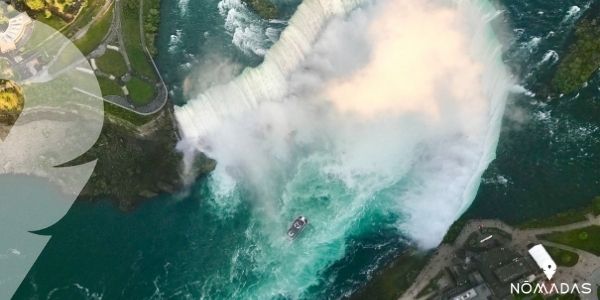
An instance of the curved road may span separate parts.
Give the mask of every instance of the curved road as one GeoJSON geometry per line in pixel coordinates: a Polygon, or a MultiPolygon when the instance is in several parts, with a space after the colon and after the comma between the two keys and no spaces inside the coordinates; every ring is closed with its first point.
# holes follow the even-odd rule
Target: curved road
{"type": "MultiPolygon", "coordinates": [[[[110,96],[103,97],[105,101],[142,116],[152,115],[160,111],[166,104],[168,100],[168,90],[152,56],[147,49],[143,29],[143,5],[144,0],[140,0],[139,11],[140,35],[141,45],[158,78],[155,88],[156,94],[153,100],[143,106],[135,107],[124,97],[120,96],[110,96]]],[[[107,3],[114,3],[114,13],[110,28],[107,35],[104,38],[98,49],[104,48],[114,37],[119,45],[119,51],[123,57],[128,70],[131,74],[132,69],[131,62],[125,47],[125,42],[122,32],[123,28],[122,23],[122,0],[107,1],[107,3]]],[[[88,57],[89,59],[98,55],[94,53],[98,50],[94,50],[88,57]]],[[[103,9],[105,14],[110,7],[110,5],[103,9]]],[[[104,50],[100,50],[102,54],[104,50]]],[[[152,81],[150,79],[145,80],[152,81]]]]}
{"type": "Polygon", "coordinates": [[[433,256],[428,263],[419,274],[412,285],[399,299],[418,299],[417,294],[442,270],[450,265],[451,260],[455,255],[456,250],[460,249],[472,233],[478,230],[480,226],[491,228],[497,228],[512,234],[512,239],[509,246],[523,254],[527,254],[527,245],[531,243],[542,243],[550,246],[577,253],[580,257],[578,263],[572,267],[559,267],[554,279],[557,282],[591,282],[595,290],[590,294],[580,296],[584,300],[589,299],[597,300],[596,293],[597,285],[600,284],[600,258],[588,252],[564,245],[546,241],[538,240],[537,235],[560,231],[567,231],[581,228],[593,225],[600,225],[600,216],[594,216],[588,215],[586,220],[566,225],[535,229],[520,229],[510,226],[499,220],[471,220],[464,226],[461,232],[453,244],[443,244],[438,247],[433,256]]]}

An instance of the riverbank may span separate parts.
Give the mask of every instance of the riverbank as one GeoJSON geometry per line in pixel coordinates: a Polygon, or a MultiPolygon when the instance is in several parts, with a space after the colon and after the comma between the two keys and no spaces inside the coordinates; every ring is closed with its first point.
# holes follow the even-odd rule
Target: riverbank
{"type": "Polygon", "coordinates": [[[262,18],[268,20],[277,18],[279,13],[277,7],[269,0],[241,0],[245,3],[255,12],[262,18]]]}
{"type": "Polygon", "coordinates": [[[600,67],[600,2],[595,1],[591,6],[579,22],[573,33],[568,47],[563,59],[560,61],[551,82],[554,92],[558,94],[566,94],[574,92],[587,82],[590,78],[600,67]]]}
{"type": "MultiPolygon", "coordinates": [[[[397,299],[403,295],[409,299],[421,298],[421,292],[428,285],[419,282],[429,283],[449,261],[448,259],[454,256],[454,252],[464,244],[470,234],[478,229],[478,225],[483,224],[488,227],[500,228],[513,234],[521,234],[521,238],[517,241],[525,244],[520,247],[528,246],[522,241],[528,240],[533,241],[539,238],[544,239],[543,243],[548,245],[552,244],[558,250],[573,252],[569,250],[569,245],[557,245],[556,241],[561,241],[564,235],[571,238],[577,229],[584,229],[588,226],[600,223],[600,198],[596,197],[587,205],[578,209],[573,209],[544,218],[533,218],[520,223],[512,224],[497,220],[483,220],[475,218],[462,218],[456,221],[448,231],[443,241],[436,249],[426,251],[415,249],[403,250],[393,261],[376,272],[365,286],[353,295],[352,299],[397,299]],[[556,233],[547,237],[541,236],[552,232],[556,233]]],[[[562,262],[558,259],[556,261],[570,268],[578,262],[562,262]]],[[[594,254],[583,254],[589,261],[594,254]]],[[[586,274],[590,275],[594,268],[588,269],[586,274]]],[[[592,237],[589,241],[594,241],[599,237],[592,237]]],[[[575,251],[574,254],[578,256],[580,251],[575,251]]]]}
{"type": "MultiPolygon", "coordinates": [[[[501,219],[517,229],[542,228],[584,221],[587,215],[596,210],[594,197],[600,194],[597,183],[598,174],[597,143],[597,77],[586,73],[584,78],[574,78],[576,91],[559,99],[548,101],[545,95],[558,92],[549,90],[545,93],[542,87],[549,87],[557,69],[567,65],[571,59],[577,59],[572,38],[577,29],[599,11],[591,12],[593,5],[586,11],[582,5],[581,19],[577,19],[578,14],[572,13],[580,8],[557,2],[538,5],[533,8],[522,2],[503,1],[507,22],[515,31],[505,56],[516,77],[523,80],[518,84],[525,88],[525,93],[515,93],[507,109],[497,150],[497,157],[484,174],[476,199],[467,211],[449,230],[441,247],[452,243],[469,221],[483,219],[501,219]],[[590,87],[584,87],[587,80],[590,87]],[[580,90],[582,95],[575,96],[580,90]]],[[[390,280],[398,274],[386,273],[386,268],[380,268],[371,281],[390,280]]],[[[594,56],[584,56],[579,59],[588,60],[594,56]]],[[[579,76],[578,72],[573,72],[568,76],[579,76]]],[[[395,294],[403,292],[399,288],[395,294]]],[[[410,260],[402,257],[402,261],[410,260]]]]}
{"type": "MultiPolygon", "coordinates": [[[[120,55],[125,59],[122,63],[126,70],[121,74],[134,102],[135,110],[125,108],[126,104],[114,105],[106,103],[105,107],[106,121],[101,135],[95,147],[85,155],[84,159],[96,158],[98,162],[89,182],[80,195],[85,199],[107,198],[115,201],[121,210],[129,211],[146,199],[165,193],[171,194],[183,189],[185,184],[181,174],[182,156],[175,148],[178,141],[176,123],[173,116],[173,104],[168,98],[166,89],[153,60],[158,53],[155,42],[160,20],[160,2],[156,0],[129,0],[120,5],[116,5],[118,19],[113,23],[113,36],[106,37],[111,43],[120,45],[120,55]],[[140,104],[136,97],[140,90],[149,89],[149,96],[144,98],[155,98],[151,101],[145,100],[140,104]],[[147,106],[159,107],[150,113],[138,113],[138,110],[147,106]],[[167,103],[152,105],[155,101],[167,103]],[[125,77],[129,74],[131,78],[125,77]]],[[[201,176],[213,170],[215,166],[214,161],[204,157],[198,158],[196,174],[201,176]]]]}
{"type": "MultiPolygon", "coordinates": [[[[555,258],[559,266],[553,280],[557,283],[589,282],[595,285],[599,283],[594,280],[593,276],[600,268],[600,261],[594,252],[584,247],[574,247],[569,243],[552,237],[570,235],[574,232],[582,233],[589,228],[599,228],[600,217],[591,214],[586,216],[586,220],[565,225],[553,226],[542,228],[519,228],[511,226],[499,220],[470,220],[462,230],[459,236],[451,243],[445,243],[439,246],[427,264],[415,279],[413,284],[403,295],[401,299],[432,299],[448,293],[456,295],[457,289],[447,278],[446,271],[462,273],[474,272],[471,268],[464,267],[468,272],[462,271],[458,265],[472,265],[471,260],[464,258],[472,255],[485,260],[487,264],[493,265],[495,270],[506,269],[511,262],[522,261],[519,265],[513,265],[510,273],[511,279],[498,283],[496,278],[485,274],[486,265],[476,267],[484,269],[479,274],[483,274],[488,288],[496,289],[498,293],[507,294],[509,289],[506,284],[533,273],[537,280],[545,280],[538,267],[527,262],[529,255],[528,250],[532,245],[541,244],[548,246],[551,254],[563,256],[555,258]],[[502,261],[504,256],[516,255],[519,259],[510,261],[502,261]],[[499,256],[498,251],[505,253],[499,256]]],[[[463,289],[468,288],[472,278],[463,282],[459,280],[449,280],[463,289]]],[[[572,295],[560,295],[559,299],[571,299],[572,295]]],[[[594,299],[586,295],[579,295],[584,299],[594,299]]],[[[590,244],[598,239],[590,240],[590,244]]]]}
{"type": "MultiPolygon", "coordinates": [[[[185,187],[181,172],[182,160],[182,155],[175,150],[178,139],[176,135],[177,130],[172,115],[172,109],[169,105],[162,110],[149,122],[140,127],[108,114],[103,130],[95,146],[80,159],[85,160],[97,159],[97,163],[93,174],[81,194],[81,198],[91,200],[105,198],[112,199],[121,210],[130,211],[146,199],[151,198],[163,193],[174,193],[185,187]]],[[[198,174],[202,175],[214,170],[215,162],[209,159],[200,158],[198,164],[198,174]]]]}
{"type": "MultiPolygon", "coordinates": [[[[172,115],[173,105],[168,99],[166,88],[152,58],[158,53],[154,44],[160,21],[160,2],[156,0],[127,0],[122,3],[108,0],[93,0],[88,7],[72,7],[69,11],[76,11],[69,23],[57,23],[53,15],[44,17],[39,11],[53,11],[50,6],[28,11],[31,15],[65,33],[87,57],[98,78],[105,101],[105,122],[100,136],[95,145],[86,153],[68,164],[74,165],[95,160],[96,166],[90,179],[80,195],[80,200],[95,201],[99,199],[110,199],[120,210],[129,211],[145,200],[163,193],[174,193],[185,187],[181,172],[182,156],[175,148],[178,141],[176,123],[172,115]]],[[[201,157],[198,163],[198,177],[213,170],[215,161],[201,157]]]]}

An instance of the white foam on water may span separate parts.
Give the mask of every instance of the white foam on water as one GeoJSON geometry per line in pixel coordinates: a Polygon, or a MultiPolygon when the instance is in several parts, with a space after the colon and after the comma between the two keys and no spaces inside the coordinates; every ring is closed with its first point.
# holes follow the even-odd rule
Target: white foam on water
{"type": "MultiPolygon", "coordinates": [[[[513,85],[501,60],[501,48],[488,23],[500,13],[487,2],[463,0],[447,6],[415,0],[391,0],[353,10],[361,2],[336,0],[304,0],[277,41],[266,54],[262,65],[246,70],[230,82],[207,89],[175,112],[183,139],[179,146],[189,163],[199,150],[216,159],[218,164],[209,181],[215,213],[226,217],[242,203],[248,204],[252,218],[246,233],[247,240],[231,260],[251,262],[231,265],[228,289],[239,298],[266,299],[278,296],[298,298],[312,285],[317,284],[320,272],[345,255],[347,237],[365,231],[371,223],[362,220],[392,214],[397,217],[396,228],[422,248],[429,248],[438,244],[448,228],[470,204],[475,197],[483,172],[494,157],[507,95],[513,85]],[[299,215],[306,215],[311,223],[302,236],[292,244],[284,235],[289,223],[299,215]],[[249,286],[239,284],[249,272],[258,279],[249,286]]],[[[215,274],[210,286],[223,286],[221,274],[215,274]]]]}
{"type": "Polygon", "coordinates": [[[544,64],[548,62],[553,63],[551,64],[558,62],[559,58],[559,56],[557,52],[553,50],[548,50],[544,55],[542,59],[538,65],[540,65],[544,64]]]}
{"type": "Polygon", "coordinates": [[[581,8],[577,6],[571,6],[567,12],[562,22],[563,23],[570,21],[577,18],[580,14],[581,10],[581,8]]]}
{"type": "Polygon", "coordinates": [[[510,91],[514,93],[521,94],[523,94],[529,97],[535,97],[536,94],[533,92],[525,88],[524,86],[520,85],[513,85],[510,91]]]}
{"type": "Polygon", "coordinates": [[[187,13],[189,2],[189,0],[178,0],[178,7],[182,15],[186,15],[187,13]]]}
{"type": "Polygon", "coordinates": [[[265,55],[269,45],[269,36],[273,34],[272,29],[269,31],[268,22],[259,18],[240,0],[221,0],[218,4],[219,13],[225,18],[225,28],[232,36],[232,43],[242,51],[247,54],[253,54],[261,57],[265,55]]]}
{"type": "Polygon", "coordinates": [[[541,37],[534,36],[529,41],[521,43],[521,47],[532,53],[537,49],[542,39],[541,37]]]}
{"type": "Polygon", "coordinates": [[[168,45],[168,52],[171,54],[175,53],[181,46],[182,42],[182,30],[178,29],[179,30],[176,30],[175,34],[170,35],[170,37],[168,45]]]}

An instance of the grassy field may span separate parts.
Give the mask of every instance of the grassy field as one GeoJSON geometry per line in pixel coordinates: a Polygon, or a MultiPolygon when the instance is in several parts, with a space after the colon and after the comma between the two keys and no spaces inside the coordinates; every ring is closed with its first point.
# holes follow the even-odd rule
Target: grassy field
{"type": "Polygon", "coordinates": [[[154,95],[154,87],[150,84],[145,81],[138,78],[134,76],[126,85],[128,89],[130,94],[131,100],[136,106],[139,106],[147,104],[153,99],[154,95]]]}
{"type": "Polygon", "coordinates": [[[95,16],[99,15],[101,10],[103,6],[108,0],[87,0],[87,4],[85,8],[80,12],[76,19],[71,22],[62,32],[65,35],[70,38],[75,34],[81,29],[90,24],[95,16]]]}
{"type": "Polygon", "coordinates": [[[136,126],[140,126],[148,122],[153,119],[153,116],[143,116],[112,104],[105,101],[104,104],[104,109],[106,114],[126,121],[136,126]]]}
{"type": "Polygon", "coordinates": [[[547,218],[541,219],[533,219],[519,225],[518,227],[523,229],[530,228],[543,228],[548,227],[559,226],[578,222],[586,220],[585,214],[586,213],[578,210],[571,210],[569,211],[562,212],[547,218]]]}
{"type": "MultiPolygon", "coordinates": [[[[90,24],[90,26],[86,34],[81,38],[74,41],[75,45],[81,50],[84,55],[88,54],[98,46],[108,31],[112,17],[112,8],[99,19],[92,21],[95,16],[99,15],[102,8],[106,0],[87,0],[88,4],[70,24],[65,23],[62,19],[54,15],[46,17],[42,11],[34,15],[35,19],[55,29],[62,29],[62,34],[70,38],[81,29],[90,24]]],[[[34,30],[28,44],[29,50],[35,50],[40,43],[50,37],[46,30],[34,30]]]]}
{"type": "Polygon", "coordinates": [[[47,17],[45,16],[44,12],[37,12],[33,17],[37,20],[38,20],[51,27],[57,30],[59,30],[65,26],[67,25],[67,23],[59,17],[54,15],[51,15],[47,17]]]}
{"type": "Polygon", "coordinates": [[[418,275],[421,270],[426,264],[430,256],[422,253],[412,252],[408,252],[401,255],[391,264],[373,276],[364,288],[351,295],[350,299],[371,299],[375,300],[382,299],[398,299],[410,286],[418,275]]]}
{"type": "Polygon", "coordinates": [[[591,253],[600,256],[600,226],[593,225],[588,227],[583,228],[564,232],[556,232],[540,236],[541,239],[569,246],[583,250],[591,253]]]}
{"type": "Polygon", "coordinates": [[[88,55],[90,53],[99,46],[105,36],[110,28],[111,23],[113,16],[114,6],[107,13],[100,18],[95,21],[90,27],[85,35],[81,38],[75,41],[75,45],[79,48],[84,55],[88,55]]]}
{"type": "Polygon", "coordinates": [[[122,32],[125,42],[125,46],[134,72],[138,74],[153,80],[157,80],[157,76],[155,70],[142,46],[140,33],[139,12],[139,4],[137,0],[123,0],[123,23],[122,32]]]}
{"type": "Polygon", "coordinates": [[[119,96],[123,96],[123,92],[120,86],[114,81],[104,77],[97,77],[101,90],[103,96],[114,95],[119,96]]]}
{"type": "Polygon", "coordinates": [[[123,57],[120,52],[112,50],[107,50],[104,55],[96,59],[96,63],[99,69],[106,73],[112,74],[117,77],[124,75],[128,71],[127,66],[123,57]]]}
{"type": "Polygon", "coordinates": [[[451,244],[457,239],[464,227],[468,221],[468,220],[464,218],[460,218],[453,223],[446,233],[442,241],[442,243],[451,244]]]}
{"type": "Polygon", "coordinates": [[[597,197],[592,200],[591,204],[583,208],[565,211],[549,217],[541,219],[533,219],[520,224],[516,227],[523,229],[532,228],[541,228],[557,226],[569,224],[586,220],[586,214],[591,214],[595,216],[600,215],[600,197],[597,197]]]}
{"type": "Polygon", "coordinates": [[[93,18],[99,14],[103,6],[108,0],[87,0],[84,8],[77,11],[70,12],[77,17],[68,23],[60,17],[56,11],[60,11],[60,6],[65,4],[60,2],[51,5],[46,3],[46,8],[34,11],[34,18],[52,27],[57,30],[60,30],[66,37],[71,37],[91,22],[93,18]]]}
{"type": "Polygon", "coordinates": [[[569,251],[549,246],[545,245],[544,246],[547,250],[558,266],[572,267],[572,266],[576,265],[579,259],[579,255],[576,253],[569,251]]]}

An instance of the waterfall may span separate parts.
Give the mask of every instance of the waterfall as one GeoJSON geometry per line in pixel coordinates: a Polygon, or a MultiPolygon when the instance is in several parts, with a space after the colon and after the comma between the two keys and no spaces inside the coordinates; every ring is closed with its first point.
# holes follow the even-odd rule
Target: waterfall
{"type": "Polygon", "coordinates": [[[255,68],[248,68],[237,78],[225,84],[212,87],[183,106],[175,108],[175,113],[183,138],[189,140],[195,140],[202,137],[219,125],[223,119],[243,113],[256,107],[259,103],[281,99],[286,91],[286,78],[304,59],[325,23],[334,15],[345,13],[359,4],[360,0],[307,0],[299,5],[296,12],[289,21],[289,25],[282,33],[278,42],[274,44],[266,55],[262,64],[255,68]]]}
{"type": "Polygon", "coordinates": [[[216,276],[208,289],[229,290],[233,298],[267,299],[280,296],[292,299],[301,298],[331,264],[347,256],[351,257],[346,244],[348,239],[389,227],[422,248],[431,248],[438,244],[449,227],[473,201],[483,173],[494,157],[511,80],[501,59],[501,47],[489,23],[501,13],[486,1],[459,0],[444,4],[414,0],[384,0],[361,7],[359,1],[305,0],[297,9],[280,38],[267,53],[262,64],[245,70],[233,80],[207,89],[175,111],[182,135],[180,147],[188,153],[201,151],[218,161],[217,168],[208,179],[208,205],[218,217],[229,218],[240,208],[250,215],[248,228],[233,260],[242,260],[249,263],[232,265],[225,283],[216,276]],[[305,215],[311,224],[302,237],[290,244],[285,235],[289,222],[299,215],[305,215]],[[245,274],[251,274],[258,280],[250,286],[242,286],[245,274]]]}

